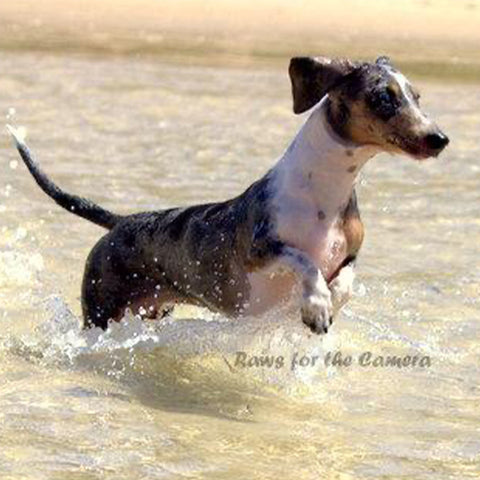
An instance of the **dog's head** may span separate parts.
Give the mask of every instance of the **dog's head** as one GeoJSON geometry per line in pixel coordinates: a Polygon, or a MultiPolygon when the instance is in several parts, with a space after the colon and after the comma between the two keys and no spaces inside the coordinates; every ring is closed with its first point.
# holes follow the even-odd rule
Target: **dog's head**
{"type": "Polygon", "coordinates": [[[374,63],[355,63],[348,60],[304,57],[294,57],[290,63],[289,72],[292,83],[292,89],[295,113],[301,113],[313,107],[328,93],[327,113],[329,121],[336,133],[346,140],[362,145],[375,145],[388,152],[395,153],[405,153],[415,158],[420,159],[438,155],[449,143],[449,139],[439,128],[421,109],[419,105],[420,95],[405,77],[393,67],[388,58],[382,56],[374,63]]]}

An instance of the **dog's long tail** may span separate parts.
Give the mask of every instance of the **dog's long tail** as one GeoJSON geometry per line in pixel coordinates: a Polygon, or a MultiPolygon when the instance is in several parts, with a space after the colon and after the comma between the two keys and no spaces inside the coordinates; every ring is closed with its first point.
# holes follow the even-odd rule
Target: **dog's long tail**
{"type": "Polygon", "coordinates": [[[59,205],[70,212],[79,216],[107,229],[112,229],[123,217],[108,211],[88,200],[84,198],[65,192],[52,182],[40,168],[38,164],[34,159],[29,149],[21,137],[18,131],[7,124],[7,129],[12,136],[15,142],[18,151],[25,164],[41,189],[59,205]]]}

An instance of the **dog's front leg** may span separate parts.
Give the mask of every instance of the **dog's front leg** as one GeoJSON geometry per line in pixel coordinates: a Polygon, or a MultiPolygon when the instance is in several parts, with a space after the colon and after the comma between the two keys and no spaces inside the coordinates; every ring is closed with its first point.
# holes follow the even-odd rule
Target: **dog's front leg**
{"type": "Polygon", "coordinates": [[[302,321],[315,333],[327,333],[328,329],[332,322],[333,308],[331,294],[330,290],[321,272],[304,252],[292,247],[284,246],[282,249],[281,257],[294,271],[300,278],[302,282],[303,294],[301,310],[302,321]]]}
{"type": "Polygon", "coordinates": [[[333,313],[334,317],[346,303],[347,303],[352,296],[354,277],[355,279],[354,262],[352,261],[341,269],[335,279],[330,282],[329,287],[332,297],[333,313]]]}

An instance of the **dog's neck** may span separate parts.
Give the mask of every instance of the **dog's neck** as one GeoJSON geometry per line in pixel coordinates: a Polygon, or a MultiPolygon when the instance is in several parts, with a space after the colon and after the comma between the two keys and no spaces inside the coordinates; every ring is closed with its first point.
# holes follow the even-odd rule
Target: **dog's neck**
{"type": "Polygon", "coordinates": [[[379,148],[371,145],[362,146],[345,141],[336,134],[329,123],[327,118],[327,96],[315,108],[285,153],[275,166],[273,171],[277,201],[285,200],[289,198],[306,201],[327,216],[332,217],[338,214],[340,209],[346,207],[351,196],[357,175],[360,170],[370,158],[379,152],[379,148]]]}

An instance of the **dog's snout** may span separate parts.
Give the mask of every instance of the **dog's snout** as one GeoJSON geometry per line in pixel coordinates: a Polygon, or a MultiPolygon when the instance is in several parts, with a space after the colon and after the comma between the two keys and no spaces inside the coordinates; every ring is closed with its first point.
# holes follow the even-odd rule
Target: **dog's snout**
{"type": "Polygon", "coordinates": [[[446,147],[449,143],[449,139],[446,135],[441,132],[434,132],[436,133],[428,134],[425,138],[425,142],[428,148],[432,150],[439,151],[446,147]]]}

